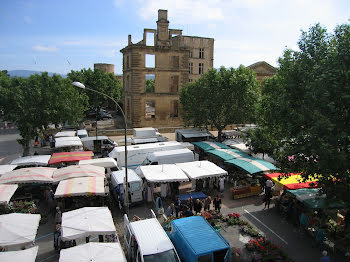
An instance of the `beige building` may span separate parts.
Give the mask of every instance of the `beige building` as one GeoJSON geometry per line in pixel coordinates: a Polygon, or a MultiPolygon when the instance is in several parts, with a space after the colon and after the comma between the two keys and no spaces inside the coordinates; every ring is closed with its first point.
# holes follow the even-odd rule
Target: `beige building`
{"type": "Polygon", "coordinates": [[[171,127],[182,126],[183,123],[179,115],[179,89],[189,82],[195,81],[204,73],[213,67],[213,57],[214,39],[192,36],[186,36],[182,35],[182,30],[174,29],[169,29],[169,22],[167,16],[167,10],[158,10],[158,14],[157,29],[144,29],[143,39],[137,43],[132,43],[131,35],[128,36],[128,45],[120,51],[123,53],[123,72],[124,106],[125,112],[128,119],[128,124],[133,127],[171,127]]]}
{"type": "Polygon", "coordinates": [[[257,79],[260,83],[264,78],[273,77],[276,73],[277,75],[277,69],[266,62],[264,61],[259,61],[261,62],[257,62],[247,67],[253,70],[256,74],[257,79]]]}

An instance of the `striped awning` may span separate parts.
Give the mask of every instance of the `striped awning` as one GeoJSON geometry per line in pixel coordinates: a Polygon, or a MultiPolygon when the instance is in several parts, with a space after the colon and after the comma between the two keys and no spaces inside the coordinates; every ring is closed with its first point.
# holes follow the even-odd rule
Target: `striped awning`
{"type": "Polygon", "coordinates": [[[193,142],[192,144],[204,151],[206,152],[206,151],[218,149],[230,149],[230,147],[224,144],[217,142],[204,141],[202,142],[193,142]]]}
{"type": "Polygon", "coordinates": [[[319,180],[316,178],[309,178],[308,180],[304,181],[302,176],[299,174],[294,174],[292,173],[287,176],[283,176],[283,174],[279,173],[273,173],[269,174],[264,175],[275,183],[280,185],[287,189],[291,189],[291,190],[295,189],[308,188],[316,187],[316,182],[319,180]]]}
{"type": "Polygon", "coordinates": [[[221,149],[211,150],[206,153],[208,153],[216,156],[220,158],[224,161],[226,161],[237,158],[242,158],[242,157],[246,158],[250,158],[252,157],[243,152],[242,151],[229,148],[227,149],[221,149]]]}
{"type": "Polygon", "coordinates": [[[92,158],[93,154],[93,152],[91,151],[79,151],[75,152],[66,152],[56,153],[52,154],[52,156],[49,162],[50,165],[59,163],[68,162],[77,162],[81,160],[88,160],[92,158]]]}
{"type": "Polygon", "coordinates": [[[251,174],[267,171],[273,170],[277,170],[278,168],[271,163],[267,161],[260,159],[252,157],[240,157],[242,158],[237,158],[226,161],[225,160],[225,164],[233,165],[238,168],[251,174]]]}

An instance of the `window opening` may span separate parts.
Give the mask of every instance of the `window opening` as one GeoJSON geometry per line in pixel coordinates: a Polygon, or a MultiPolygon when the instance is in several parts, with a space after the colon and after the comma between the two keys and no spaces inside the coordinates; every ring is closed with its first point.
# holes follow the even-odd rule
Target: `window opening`
{"type": "Polygon", "coordinates": [[[146,101],[145,106],[145,118],[155,118],[155,102],[153,101],[146,101]]]}
{"type": "Polygon", "coordinates": [[[154,46],[154,33],[152,32],[146,32],[146,45],[149,46],[154,46]]]}
{"type": "Polygon", "coordinates": [[[193,64],[191,61],[189,64],[189,74],[193,74],[193,64]]]}
{"type": "Polygon", "coordinates": [[[203,63],[199,63],[199,74],[203,74],[203,63]]]}
{"type": "Polygon", "coordinates": [[[171,79],[171,83],[170,92],[173,93],[177,93],[179,88],[179,76],[172,76],[171,79]]]}
{"type": "Polygon", "coordinates": [[[199,51],[199,58],[204,58],[204,48],[200,48],[199,51]]]}
{"type": "Polygon", "coordinates": [[[155,75],[153,74],[146,74],[145,77],[145,92],[148,93],[154,93],[155,91],[155,75]]]}
{"type": "Polygon", "coordinates": [[[145,67],[148,68],[155,68],[155,55],[153,54],[146,54],[145,57],[145,67]]]}

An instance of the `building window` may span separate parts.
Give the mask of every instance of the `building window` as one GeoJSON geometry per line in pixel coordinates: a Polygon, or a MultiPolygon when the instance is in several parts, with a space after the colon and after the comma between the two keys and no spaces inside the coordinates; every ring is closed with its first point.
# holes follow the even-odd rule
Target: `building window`
{"type": "Polygon", "coordinates": [[[189,58],[192,58],[193,56],[193,51],[191,50],[190,49],[189,58]]]}
{"type": "Polygon", "coordinates": [[[203,74],[203,70],[204,64],[203,63],[199,63],[199,74],[203,74]]]}
{"type": "Polygon", "coordinates": [[[189,78],[189,82],[192,83],[193,81],[193,79],[189,78]]]}
{"type": "Polygon", "coordinates": [[[189,63],[189,74],[193,74],[193,63],[191,63],[193,62],[189,63]]]}
{"type": "Polygon", "coordinates": [[[171,81],[170,92],[173,93],[177,93],[179,88],[179,76],[171,76],[171,81]]]}
{"type": "Polygon", "coordinates": [[[127,70],[130,66],[129,56],[126,57],[127,63],[127,70]]]}
{"type": "Polygon", "coordinates": [[[145,57],[145,67],[148,68],[155,68],[155,55],[153,54],[146,54],[145,57]]]}
{"type": "Polygon", "coordinates": [[[175,100],[173,102],[172,100],[172,105],[170,117],[176,118],[177,116],[178,118],[178,102],[179,101],[175,100]]]}
{"type": "Polygon", "coordinates": [[[199,58],[204,58],[204,48],[200,48],[199,51],[199,58]]]}
{"type": "Polygon", "coordinates": [[[153,101],[146,101],[145,104],[145,118],[155,118],[155,102],[153,101]]]}

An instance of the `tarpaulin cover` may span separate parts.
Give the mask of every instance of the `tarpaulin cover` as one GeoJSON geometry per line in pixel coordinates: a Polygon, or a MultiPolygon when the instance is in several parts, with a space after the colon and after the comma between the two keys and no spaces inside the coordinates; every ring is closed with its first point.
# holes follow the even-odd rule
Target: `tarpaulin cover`
{"type": "Polygon", "coordinates": [[[79,165],[84,165],[88,164],[91,165],[100,166],[106,168],[117,168],[117,164],[116,160],[110,157],[105,157],[107,158],[100,158],[87,160],[83,160],[79,161],[79,165]]]}
{"type": "Polygon", "coordinates": [[[55,148],[70,147],[82,147],[83,145],[81,139],[78,137],[60,137],[55,139],[55,148]]]}
{"type": "Polygon", "coordinates": [[[26,165],[47,166],[51,157],[51,155],[34,155],[32,156],[21,157],[17,159],[16,159],[11,162],[12,165],[24,166],[26,165]]]}
{"type": "Polygon", "coordinates": [[[76,162],[82,160],[88,160],[92,158],[93,154],[93,152],[91,151],[80,151],[78,152],[68,152],[54,153],[51,158],[49,162],[50,165],[53,164],[65,162],[76,162]]]}
{"type": "Polygon", "coordinates": [[[15,184],[24,183],[50,183],[53,181],[52,178],[53,173],[56,169],[57,168],[41,167],[32,167],[30,168],[23,168],[16,170],[11,171],[6,173],[0,177],[0,184],[9,183],[15,184]]]}
{"type": "Polygon", "coordinates": [[[252,157],[240,157],[242,158],[237,158],[226,161],[225,160],[225,164],[228,164],[233,165],[240,169],[245,171],[251,174],[267,171],[272,170],[277,170],[277,167],[272,164],[273,163],[267,162],[267,161],[252,157]]]}
{"type": "Polygon", "coordinates": [[[0,165],[0,176],[15,169],[17,166],[18,165],[0,165]]]}
{"type": "Polygon", "coordinates": [[[0,252],[0,261],[3,262],[35,262],[39,247],[38,246],[34,246],[34,247],[22,250],[12,251],[0,252]]]}
{"type": "Polygon", "coordinates": [[[282,177],[282,173],[273,173],[269,174],[264,175],[275,183],[280,185],[287,189],[296,189],[307,188],[316,187],[316,183],[315,182],[319,180],[316,178],[310,178],[305,182],[300,174],[291,174],[290,173],[288,177],[282,177]]]}
{"type": "Polygon", "coordinates": [[[106,193],[104,185],[104,178],[100,177],[80,177],[78,178],[74,178],[66,180],[60,181],[56,190],[55,194],[55,198],[75,196],[80,196],[87,195],[91,196],[98,195],[105,195],[106,193]]]}
{"type": "Polygon", "coordinates": [[[108,207],[86,207],[62,213],[62,240],[72,240],[84,237],[95,235],[107,235],[116,233],[116,230],[112,216],[112,215],[108,207]]]}
{"type": "Polygon", "coordinates": [[[165,165],[158,165],[140,166],[140,169],[143,175],[147,181],[152,182],[176,182],[176,181],[180,182],[189,181],[189,180],[186,174],[179,167],[174,164],[167,164],[165,165]]]}
{"type": "Polygon", "coordinates": [[[14,184],[0,184],[0,203],[1,205],[8,204],[11,198],[17,189],[18,187],[18,185],[14,184]]]}
{"type": "Polygon", "coordinates": [[[9,214],[0,215],[0,246],[4,247],[11,246],[21,245],[29,243],[34,242],[37,231],[41,217],[40,214],[32,214],[14,213],[9,214]]]}
{"type": "Polygon", "coordinates": [[[220,158],[224,161],[227,161],[236,158],[244,157],[246,158],[250,158],[250,156],[243,152],[239,150],[228,148],[230,149],[219,149],[207,151],[207,153],[214,155],[220,158]]]}
{"type": "Polygon", "coordinates": [[[54,182],[56,182],[67,179],[79,177],[100,177],[105,178],[105,168],[103,167],[92,165],[73,165],[68,167],[60,168],[58,169],[54,172],[52,177],[54,182]]]}
{"type": "Polygon", "coordinates": [[[127,262],[120,243],[106,243],[91,242],[84,244],[73,247],[66,249],[61,249],[60,254],[59,262],[69,262],[73,261],[86,262],[127,262]]]}
{"type": "Polygon", "coordinates": [[[205,141],[201,142],[193,142],[191,143],[198,147],[202,150],[206,152],[207,151],[217,149],[230,149],[230,147],[224,144],[218,142],[214,142],[205,141]]]}
{"type": "Polygon", "coordinates": [[[213,177],[224,176],[228,174],[227,171],[226,171],[215,164],[209,161],[205,160],[206,161],[197,161],[181,163],[177,163],[176,165],[181,168],[190,179],[199,179],[209,177],[213,177]]]}
{"type": "Polygon", "coordinates": [[[72,137],[76,136],[76,131],[63,131],[59,132],[55,134],[55,138],[64,137],[72,137]]]}

